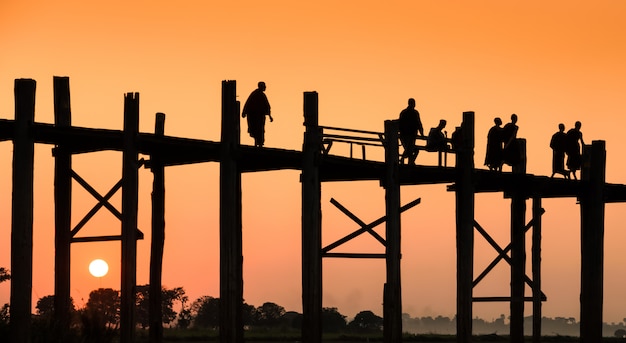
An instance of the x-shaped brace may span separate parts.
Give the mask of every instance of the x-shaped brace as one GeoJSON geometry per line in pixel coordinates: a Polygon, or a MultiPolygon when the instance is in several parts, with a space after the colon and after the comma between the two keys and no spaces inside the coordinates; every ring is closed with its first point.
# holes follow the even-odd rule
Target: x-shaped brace
{"type": "MultiPolygon", "coordinates": [[[[473,282],[472,286],[475,287],[503,258],[511,266],[511,259],[508,254],[512,247],[510,242],[503,250],[491,236],[474,220],[474,227],[485,239],[498,253],[498,255],[485,269],[473,282]]],[[[541,218],[533,218],[524,228],[524,230],[517,234],[524,235],[532,227],[534,226],[536,221],[541,218]]],[[[533,282],[526,274],[524,278],[527,285],[531,287],[533,286],[533,282]]],[[[546,210],[542,209],[539,214],[540,216],[544,214],[546,210]]],[[[542,292],[541,296],[545,299],[545,294],[542,292]]]]}
{"type": "MultiPolygon", "coordinates": [[[[386,246],[386,240],[372,229],[386,221],[386,215],[368,224],[364,222],[333,198],[329,201],[343,213],[359,225],[361,228],[330,244],[322,249],[322,254],[326,253],[335,248],[366,232],[367,232],[380,242],[384,246],[386,246]]],[[[417,205],[421,202],[421,197],[399,208],[401,213],[417,205]]]]}
{"type": "MultiPolygon", "coordinates": [[[[113,206],[109,201],[113,196],[122,186],[123,180],[120,180],[103,196],[99,193],[81,177],[77,173],[72,170],[70,176],[98,201],[98,202],[71,231],[71,237],[74,237],[95,214],[103,207],[107,208],[114,216],[120,220],[122,220],[122,213],[113,206]]],[[[138,161],[138,168],[142,167],[146,161],[143,158],[138,161]]],[[[143,233],[138,230],[138,238],[143,238],[143,233]]]]}

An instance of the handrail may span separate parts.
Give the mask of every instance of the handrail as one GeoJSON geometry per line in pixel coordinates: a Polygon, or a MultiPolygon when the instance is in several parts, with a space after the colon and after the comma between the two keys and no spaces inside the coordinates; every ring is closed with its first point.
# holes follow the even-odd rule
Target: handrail
{"type": "MultiPolygon", "coordinates": [[[[321,146],[323,154],[327,155],[335,142],[340,143],[346,143],[350,145],[350,158],[353,158],[353,149],[354,145],[361,146],[362,154],[362,159],[366,160],[366,155],[365,146],[371,146],[384,147],[385,141],[385,135],[381,132],[353,129],[325,126],[319,126],[322,139],[322,146],[321,146]],[[340,133],[328,133],[324,131],[337,131],[340,133]],[[364,134],[362,135],[350,135],[353,134],[364,134]]],[[[455,153],[453,149],[449,149],[440,151],[434,151],[429,149],[425,146],[417,146],[417,149],[432,152],[438,152],[439,156],[439,166],[447,166],[447,152],[455,153]]],[[[424,135],[419,135],[415,138],[419,140],[427,141],[428,137],[424,135]]],[[[452,141],[450,138],[446,137],[446,142],[451,143],[452,141]]],[[[398,145],[402,145],[401,144],[398,140],[398,145]]]]}

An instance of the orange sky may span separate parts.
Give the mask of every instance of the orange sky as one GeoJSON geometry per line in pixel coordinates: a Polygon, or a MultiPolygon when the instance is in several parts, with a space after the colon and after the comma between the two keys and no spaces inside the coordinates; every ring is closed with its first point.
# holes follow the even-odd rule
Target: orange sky
{"type": "MultiPolygon", "coordinates": [[[[53,123],[52,76],[70,76],[73,125],[121,130],[124,92],[140,92],[140,130],[153,132],[155,112],[166,112],[166,135],[219,141],[221,80],[237,80],[239,100],[244,101],[260,79],[265,81],[275,120],[266,127],[266,146],[297,149],[302,147],[302,92],[319,91],[321,124],[382,132],[384,120],[396,118],[409,97],[414,97],[427,130],[444,117],[452,128],[460,123],[462,111],[476,111],[476,166],[482,167],[486,133],[496,115],[506,121],[511,113],[519,114],[519,136],[527,139],[529,174],[550,174],[549,138],[561,121],[569,128],[580,119],[586,143],[600,139],[607,141],[607,182],[626,183],[619,152],[625,148],[623,140],[626,64],[626,4],[622,1],[321,1],[301,3],[290,1],[230,1],[222,5],[200,1],[69,1],[4,0],[0,1],[0,118],[13,119],[13,83],[16,78],[37,79],[36,121],[53,123]]],[[[290,310],[301,311],[300,234],[300,188],[298,171],[282,171],[243,175],[244,298],[256,307],[269,300],[290,310]]],[[[166,239],[163,282],[168,287],[183,286],[192,300],[203,295],[219,296],[218,206],[219,180],[217,163],[172,167],[166,170],[166,239]]],[[[423,203],[403,214],[403,311],[415,316],[455,314],[455,254],[454,197],[440,186],[402,187],[403,204],[421,196],[423,203]]],[[[579,209],[574,199],[544,200],[543,266],[544,316],[579,317],[579,209]]],[[[367,308],[382,316],[383,260],[324,260],[324,306],[335,307],[349,317],[367,308]]],[[[53,292],[53,161],[49,145],[36,147],[34,301],[53,292]]],[[[333,197],[368,223],[384,215],[384,192],[376,182],[323,184],[323,240],[327,244],[358,228],[328,202],[333,197]]],[[[73,244],[72,295],[80,307],[91,290],[100,287],[119,288],[119,243],[73,244]],[[87,274],[88,263],[96,257],[110,261],[110,273],[99,281],[87,274]]],[[[620,321],[626,316],[623,278],[624,204],[611,204],[606,207],[605,286],[605,321],[620,321]]],[[[74,169],[104,195],[121,177],[121,154],[107,152],[74,157],[74,169]]],[[[11,142],[0,143],[0,190],[0,266],[10,267],[11,142]]],[[[476,195],[476,219],[503,246],[508,245],[509,203],[498,194],[476,195]]],[[[138,283],[148,283],[151,173],[140,170],[140,226],[147,238],[138,243],[138,283]]],[[[509,271],[502,264],[474,290],[477,296],[508,295],[509,271]]],[[[119,221],[103,211],[85,227],[85,235],[119,233],[119,221]]],[[[476,275],[496,256],[494,251],[477,235],[475,271],[476,275]]],[[[508,312],[508,304],[475,304],[473,314],[490,320],[508,312]]],[[[74,223],[96,203],[75,184],[74,223]]],[[[382,252],[374,240],[364,236],[343,251],[382,252]]],[[[0,285],[0,304],[9,301],[9,283],[0,285]]],[[[419,155],[418,163],[433,164],[432,156],[419,155]]],[[[252,144],[251,138],[242,134],[242,144],[252,144]]],[[[119,207],[119,194],[113,202],[119,207]]]]}

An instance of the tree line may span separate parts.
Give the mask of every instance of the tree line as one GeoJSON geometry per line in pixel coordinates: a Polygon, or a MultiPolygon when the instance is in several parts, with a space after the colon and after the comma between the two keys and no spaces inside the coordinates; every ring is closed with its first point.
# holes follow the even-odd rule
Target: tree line
{"type": "MultiPolygon", "coordinates": [[[[86,339],[95,339],[99,341],[115,335],[120,323],[120,291],[109,288],[100,288],[90,292],[88,300],[84,307],[78,309],[71,298],[72,319],[71,330],[86,339]]],[[[219,326],[219,309],[220,299],[212,296],[202,296],[191,302],[182,287],[169,288],[163,287],[161,291],[162,303],[162,322],[165,327],[181,329],[197,328],[217,331],[219,326]]],[[[266,302],[257,307],[244,302],[242,310],[243,324],[247,330],[290,330],[299,331],[302,324],[302,314],[292,311],[288,311],[276,303],[266,302]]],[[[322,312],[322,325],[325,333],[380,333],[383,328],[383,318],[368,310],[357,313],[353,319],[349,320],[334,307],[323,307],[322,312]]],[[[402,320],[404,331],[409,333],[454,335],[456,331],[456,319],[443,316],[414,318],[404,312],[402,320]]],[[[36,313],[32,315],[35,331],[45,336],[47,331],[54,326],[54,295],[48,295],[39,299],[36,304],[36,313]]],[[[552,318],[542,317],[542,331],[547,335],[579,336],[579,323],[572,317],[560,317],[552,318]]],[[[136,286],[135,319],[139,328],[145,329],[149,327],[149,285],[136,286]]],[[[507,318],[502,315],[491,322],[477,318],[473,319],[473,334],[493,334],[506,335],[509,331],[507,318]]],[[[603,324],[603,336],[611,336],[626,337],[626,318],[620,323],[603,324]]],[[[10,305],[5,303],[0,309],[0,337],[9,332],[8,328],[10,305]]],[[[11,274],[4,268],[0,267],[0,283],[9,280],[11,274]]],[[[526,334],[530,335],[532,328],[532,316],[525,318],[526,334]]]]}

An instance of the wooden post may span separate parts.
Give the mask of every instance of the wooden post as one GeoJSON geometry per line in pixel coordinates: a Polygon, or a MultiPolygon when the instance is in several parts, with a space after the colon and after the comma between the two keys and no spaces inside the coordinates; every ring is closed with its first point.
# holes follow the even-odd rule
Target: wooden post
{"type": "Polygon", "coordinates": [[[306,343],[320,343],[322,338],[322,323],[321,319],[322,301],[322,293],[321,220],[322,216],[321,209],[321,184],[319,176],[319,163],[321,144],[321,134],[318,124],[318,92],[304,92],[304,120],[305,130],[303,146],[303,162],[301,178],[302,190],[302,290],[303,308],[302,341],[306,343]]]}
{"type": "MultiPolygon", "coordinates": [[[[521,186],[512,191],[511,206],[511,279],[510,326],[510,335],[512,343],[523,343],[524,339],[524,303],[526,255],[525,232],[526,197],[525,191],[521,186]]],[[[521,155],[521,162],[513,168],[513,173],[521,175],[526,174],[525,140],[518,139],[521,155]]]]}
{"type": "Polygon", "coordinates": [[[456,199],[456,236],[457,260],[457,343],[470,343],[472,339],[472,299],[474,231],[474,210],[475,196],[473,176],[474,164],[474,112],[464,112],[461,127],[461,142],[456,154],[456,168],[457,172],[455,193],[456,199]]]}
{"type": "MultiPolygon", "coordinates": [[[[153,174],[152,207],[152,229],[150,267],[149,310],[149,340],[153,343],[161,343],[163,339],[162,312],[162,270],[163,254],[165,234],[165,194],[164,165],[158,152],[151,155],[151,170],[153,174]]],[[[155,123],[155,136],[164,136],[165,114],[161,113],[157,113],[155,123]]]]}
{"type": "Polygon", "coordinates": [[[243,342],[243,321],[242,317],[243,295],[243,262],[242,243],[241,172],[238,166],[238,153],[240,142],[240,131],[239,106],[236,100],[236,81],[222,81],[222,120],[220,154],[220,343],[236,343],[243,342]]]}
{"type": "Polygon", "coordinates": [[[533,301],[533,330],[532,339],[533,343],[540,343],[541,337],[542,300],[541,283],[541,251],[542,229],[542,215],[543,211],[542,206],[542,199],[539,195],[533,198],[533,205],[532,209],[534,225],[533,223],[532,240],[532,275],[533,285],[532,289],[533,301]]]}
{"type": "Polygon", "coordinates": [[[383,184],[385,189],[386,211],[386,282],[384,290],[383,310],[384,324],[383,336],[386,343],[402,342],[402,317],[401,274],[400,270],[401,248],[400,196],[398,135],[399,126],[397,121],[387,120],[385,124],[385,160],[386,172],[383,184]]]}
{"type": "Polygon", "coordinates": [[[602,338],[603,296],[603,268],[604,246],[604,214],[605,208],[604,193],[606,158],[605,141],[593,141],[590,149],[586,149],[589,153],[589,168],[582,171],[583,189],[580,199],[581,217],[581,276],[580,337],[582,343],[600,342],[602,338]]]}
{"type": "Polygon", "coordinates": [[[10,310],[10,342],[31,342],[32,279],[33,265],[33,193],[34,139],[31,129],[34,118],[36,81],[31,79],[16,79],[14,84],[15,102],[15,125],[13,142],[12,207],[11,250],[11,263],[10,310]]]}
{"type": "Polygon", "coordinates": [[[136,261],[138,198],[138,148],[137,141],[139,125],[139,93],[128,93],[125,95],[124,112],[123,151],[122,182],[122,212],[121,263],[122,267],[121,276],[120,333],[120,343],[134,343],[135,322],[136,276],[136,261]]]}
{"type": "MultiPolygon", "coordinates": [[[[71,218],[72,184],[71,172],[72,168],[72,155],[61,145],[57,145],[53,150],[55,159],[54,180],[55,214],[55,289],[54,293],[55,327],[59,331],[57,339],[63,340],[69,332],[71,310],[70,284],[71,218]]],[[[54,104],[55,126],[59,128],[66,128],[71,127],[70,93],[68,77],[53,77],[54,93],[54,104]]]]}

